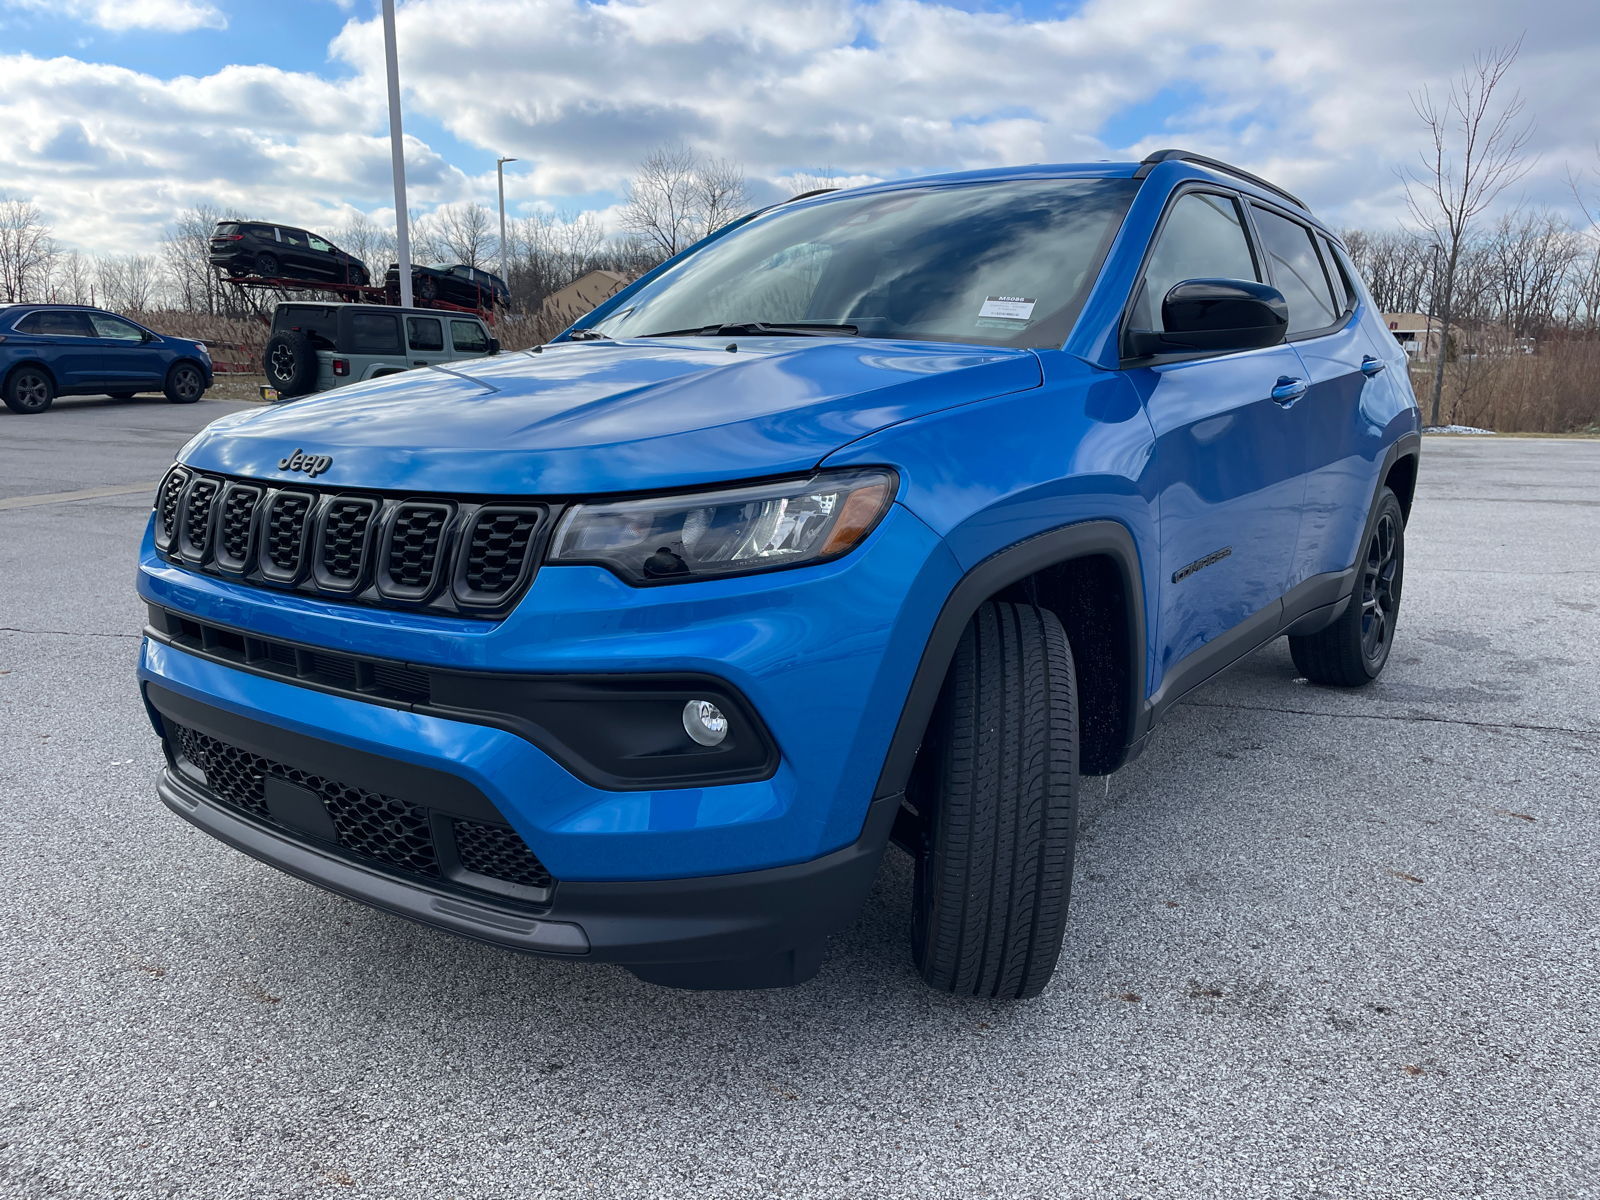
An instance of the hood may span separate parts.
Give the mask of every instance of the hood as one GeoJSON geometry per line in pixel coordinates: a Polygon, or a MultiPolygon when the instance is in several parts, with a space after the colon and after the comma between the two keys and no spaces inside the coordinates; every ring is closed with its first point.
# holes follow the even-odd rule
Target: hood
{"type": "Polygon", "coordinates": [[[182,462],[203,469],[263,479],[304,480],[306,475],[278,468],[296,450],[333,460],[316,479],[322,485],[476,494],[560,495],[661,489],[808,470],[837,448],[879,429],[938,410],[1041,385],[1039,361],[1030,351],[858,339],[740,338],[730,354],[727,339],[671,339],[552,344],[539,353],[525,351],[421,369],[216,421],[183,449],[182,462]]]}

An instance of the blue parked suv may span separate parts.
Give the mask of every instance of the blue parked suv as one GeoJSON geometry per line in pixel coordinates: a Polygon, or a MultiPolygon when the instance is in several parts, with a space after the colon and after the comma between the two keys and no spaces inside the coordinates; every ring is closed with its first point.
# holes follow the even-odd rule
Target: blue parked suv
{"type": "Polygon", "coordinates": [[[27,415],[46,411],[58,395],[109,395],[123,400],[141,392],[162,392],[174,403],[196,403],[213,382],[213,363],[204,343],[155,333],[119,315],[86,306],[21,304],[0,308],[0,394],[11,411],[27,415]]]}
{"type": "Polygon", "coordinates": [[[915,857],[912,960],[934,988],[995,998],[1037,995],[1054,971],[1067,912],[1081,776],[1110,773],[1137,754],[1181,695],[1281,633],[1312,683],[1358,687],[1381,672],[1392,645],[1420,436],[1405,364],[1336,237],[1284,190],[1218,162],[1169,150],[1138,164],[1039,166],[903,181],[789,201],[723,230],[632,285],[554,342],[532,351],[436,366],[216,422],[187,445],[157,492],[137,582],[150,610],[138,679],[169,761],[158,790],[173,811],[232,846],[321,886],[436,927],[538,955],[623,964],[643,979],[687,988],[781,986],[816,972],[827,936],[855,919],[889,841],[915,857]]]}

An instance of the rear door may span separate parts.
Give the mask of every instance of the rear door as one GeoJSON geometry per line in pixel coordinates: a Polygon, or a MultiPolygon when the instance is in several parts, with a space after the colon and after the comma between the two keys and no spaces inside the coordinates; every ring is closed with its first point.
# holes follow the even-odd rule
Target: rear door
{"type": "Polygon", "coordinates": [[[362,311],[365,306],[353,305],[342,309],[341,332],[336,350],[341,357],[348,356],[350,360],[350,376],[352,380],[365,380],[382,371],[404,369],[409,363],[401,332],[399,314],[392,311],[362,311]]]}
{"type": "Polygon", "coordinates": [[[1252,203],[1252,214],[1268,259],[1271,281],[1284,295],[1290,311],[1289,340],[1298,352],[1309,387],[1292,411],[1305,439],[1307,485],[1297,546],[1289,580],[1291,587],[1316,577],[1344,571],[1352,565],[1367,516],[1377,464],[1372,457],[1381,445],[1362,418],[1362,396],[1371,383],[1363,369],[1372,347],[1356,316],[1356,304],[1325,240],[1305,224],[1271,208],[1252,203]]]}
{"type": "Polygon", "coordinates": [[[446,360],[451,357],[445,350],[443,323],[442,318],[432,317],[407,316],[406,321],[408,349],[408,367],[423,367],[446,360]]]}
{"type": "Polygon", "coordinates": [[[16,323],[15,330],[25,338],[30,357],[37,357],[52,372],[59,392],[94,392],[104,384],[102,353],[92,327],[82,310],[40,310],[29,314],[16,323]]]}
{"type": "MultiPolygon", "coordinates": [[[[1300,362],[1292,347],[1282,344],[1264,349],[1124,363],[1130,380],[1142,396],[1155,434],[1158,460],[1161,597],[1151,684],[1154,691],[1175,695],[1225,663],[1205,654],[1184,668],[1183,661],[1260,613],[1262,624],[1276,622],[1295,550],[1304,490],[1304,439],[1288,412],[1272,397],[1276,387],[1300,377],[1300,362]]],[[[1178,282],[1202,277],[1262,281],[1263,273],[1238,198],[1218,191],[1195,189],[1180,194],[1168,207],[1126,322],[1130,328],[1160,329],[1162,298],[1178,282]]],[[[1213,649],[1226,660],[1226,644],[1213,649]]]]}
{"type": "Polygon", "coordinates": [[[127,320],[109,313],[92,312],[87,314],[101,352],[101,368],[106,386],[114,391],[145,391],[156,390],[164,385],[166,366],[162,344],[154,340],[146,340],[145,331],[127,320]]]}

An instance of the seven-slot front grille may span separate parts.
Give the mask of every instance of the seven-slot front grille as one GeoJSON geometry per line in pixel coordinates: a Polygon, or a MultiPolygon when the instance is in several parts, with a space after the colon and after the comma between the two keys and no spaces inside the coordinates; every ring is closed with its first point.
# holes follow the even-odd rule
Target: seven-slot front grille
{"type": "Polygon", "coordinates": [[[544,505],[491,505],[441,497],[384,497],[234,480],[174,466],[160,486],[155,501],[157,550],[170,561],[251,584],[266,584],[331,598],[485,618],[501,617],[529,585],[551,520],[544,505]]]}
{"type": "MultiPolygon", "coordinates": [[[[287,766],[166,718],[165,723],[181,757],[204,774],[206,786],[217,799],[260,820],[274,821],[267,803],[265,781],[269,775],[317,794],[332,820],[340,845],[348,852],[432,881],[446,877],[432,831],[433,812],[391,796],[287,766]]],[[[555,881],[514,829],[453,817],[454,840],[462,869],[520,887],[551,888],[555,881]]]]}

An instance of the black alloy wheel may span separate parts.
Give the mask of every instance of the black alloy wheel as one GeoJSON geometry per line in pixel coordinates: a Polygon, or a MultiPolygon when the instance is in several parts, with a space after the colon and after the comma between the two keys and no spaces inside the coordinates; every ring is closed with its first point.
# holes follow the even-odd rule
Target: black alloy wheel
{"type": "Polygon", "coordinates": [[[312,392],[316,386],[319,367],[315,345],[307,334],[293,329],[272,335],[267,341],[263,356],[264,371],[269,385],[274,388],[286,399],[312,392]]]}
{"type": "Polygon", "coordinates": [[[1354,589],[1344,613],[1333,624],[1315,634],[1288,637],[1295,667],[1313,684],[1358,688],[1374,680],[1382,671],[1391,652],[1401,598],[1404,569],[1404,513],[1397,498],[1389,488],[1381,490],[1373,517],[1369,523],[1354,589]]]}
{"type": "Polygon", "coordinates": [[[47,411],[54,399],[53,381],[41,368],[23,367],[13,373],[6,385],[4,398],[6,406],[18,414],[30,415],[47,411]]]}
{"type": "Polygon", "coordinates": [[[281,269],[279,261],[276,255],[270,252],[262,252],[257,255],[255,261],[256,273],[263,278],[275,278],[279,276],[281,269]]]}
{"type": "Polygon", "coordinates": [[[352,266],[349,273],[350,282],[353,286],[364,287],[369,285],[369,279],[367,271],[363,268],[359,266],[352,266]]]}
{"type": "Polygon", "coordinates": [[[205,389],[204,377],[198,367],[188,363],[179,363],[169,372],[164,391],[168,400],[173,403],[187,404],[196,402],[203,396],[205,389]]]}
{"type": "Polygon", "coordinates": [[[417,282],[417,294],[422,298],[431,301],[438,297],[438,286],[436,281],[431,275],[421,275],[417,282]]]}

